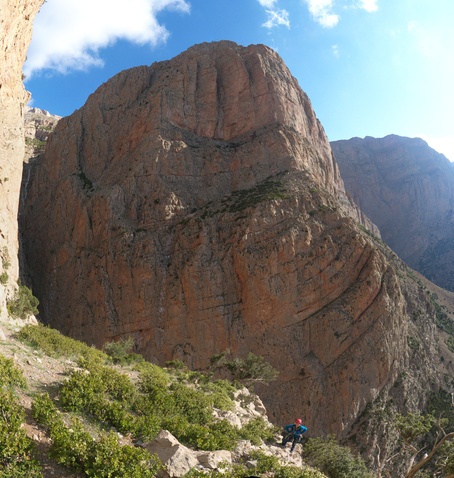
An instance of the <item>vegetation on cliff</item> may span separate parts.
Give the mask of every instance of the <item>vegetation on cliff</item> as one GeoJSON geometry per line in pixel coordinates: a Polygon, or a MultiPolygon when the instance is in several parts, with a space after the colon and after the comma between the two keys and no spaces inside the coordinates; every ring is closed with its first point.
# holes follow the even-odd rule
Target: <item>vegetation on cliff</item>
{"type": "MultiPolygon", "coordinates": [[[[56,358],[67,366],[65,378],[49,387],[42,383],[28,388],[23,374],[10,358],[0,355],[1,399],[1,416],[6,419],[0,422],[1,461],[5,468],[0,473],[1,477],[42,477],[38,456],[33,453],[33,441],[25,435],[24,423],[32,421],[52,441],[48,456],[56,463],[87,476],[151,478],[162,466],[157,456],[150,455],[140,444],[154,438],[161,429],[167,429],[183,443],[197,450],[233,450],[239,440],[247,440],[258,445],[268,442],[275,442],[277,430],[264,417],[253,418],[239,428],[224,419],[214,419],[213,410],[228,411],[234,409],[234,401],[251,400],[250,395],[241,395],[242,384],[213,379],[209,374],[190,371],[180,362],[169,363],[169,367],[162,368],[145,361],[141,356],[127,352],[128,341],[106,347],[107,351],[114,352],[115,359],[104,352],[62,335],[55,330],[39,325],[26,325],[14,337],[2,344],[2,349],[44,358],[43,354],[56,358]],[[22,404],[25,396],[30,409],[26,414],[22,404]],[[113,365],[114,360],[124,365],[113,365]]],[[[257,472],[276,471],[275,476],[301,478],[322,478],[323,474],[314,470],[282,466],[277,460],[257,455],[257,472]]],[[[241,476],[241,465],[234,465],[226,476],[241,476]]]]}

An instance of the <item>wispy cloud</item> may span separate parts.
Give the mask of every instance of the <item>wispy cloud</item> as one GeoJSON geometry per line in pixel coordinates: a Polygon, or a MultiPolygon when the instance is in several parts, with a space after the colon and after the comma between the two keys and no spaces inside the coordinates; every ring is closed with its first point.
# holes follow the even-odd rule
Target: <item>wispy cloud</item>
{"type": "Polygon", "coordinates": [[[336,11],[340,9],[355,9],[359,8],[371,13],[378,10],[378,0],[304,0],[308,7],[310,13],[314,20],[323,27],[327,28],[331,28],[337,25],[340,20],[340,15],[336,11]]]}
{"type": "Polygon", "coordinates": [[[260,5],[265,8],[267,16],[267,21],[262,24],[265,28],[271,29],[277,26],[284,25],[282,26],[290,27],[289,14],[285,9],[281,9],[276,6],[278,0],[258,0],[260,5]]]}
{"type": "Polygon", "coordinates": [[[27,54],[27,60],[24,67],[24,74],[29,78],[34,74],[42,70],[54,70],[63,73],[76,69],[81,70],[94,66],[99,66],[104,64],[97,53],[100,49],[113,44],[121,38],[137,44],[153,46],[161,42],[165,42],[170,33],[157,21],[157,14],[167,8],[182,12],[189,12],[190,7],[186,0],[105,0],[47,0],[34,22],[33,39],[27,54]]]}
{"type": "Polygon", "coordinates": [[[360,0],[360,7],[368,12],[374,12],[378,10],[378,0],[360,0]]]}
{"type": "Polygon", "coordinates": [[[334,0],[305,0],[308,6],[310,14],[311,14],[315,21],[325,28],[329,28],[333,27],[338,24],[340,17],[336,14],[332,12],[334,5],[334,0]]]}

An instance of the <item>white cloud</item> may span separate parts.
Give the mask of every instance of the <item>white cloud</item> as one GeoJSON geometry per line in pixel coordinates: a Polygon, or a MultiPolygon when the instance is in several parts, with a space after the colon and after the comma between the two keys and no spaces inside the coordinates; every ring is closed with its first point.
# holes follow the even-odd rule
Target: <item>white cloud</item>
{"type": "Polygon", "coordinates": [[[27,56],[27,60],[24,66],[24,73],[28,79],[35,73],[41,70],[50,69],[64,73],[72,69],[82,70],[94,66],[99,66],[104,64],[98,55],[99,50],[122,39],[141,45],[148,44],[152,46],[165,41],[169,34],[165,27],[159,24],[156,15],[164,9],[172,9],[189,13],[189,4],[184,0],[103,0],[47,0],[34,22],[33,38],[27,56]]]}
{"type": "Polygon", "coordinates": [[[267,21],[261,25],[270,29],[277,26],[281,25],[285,26],[290,27],[289,15],[287,11],[276,7],[277,0],[258,0],[260,5],[265,8],[267,16],[267,21]]]}
{"type": "Polygon", "coordinates": [[[360,0],[360,7],[368,12],[373,12],[378,10],[378,6],[377,4],[378,0],[360,0]]]}
{"type": "Polygon", "coordinates": [[[308,7],[310,13],[314,20],[322,26],[326,28],[330,28],[336,26],[340,20],[340,16],[334,10],[339,9],[348,10],[360,8],[370,13],[378,10],[378,0],[304,0],[308,7]]]}
{"type": "Polygon", "coordinates": [[[315,21],[325,28],[329,28],[333,27],[338,24],[340,18],[338,14],[332,13],[332,11],[334,4],[333,0],[305,0],[308,6],[310,14],[311,14],[315,21]]]}
{"type": "Polygon", "coordinates": [[[332,48],[332,52],[334,57],[337,58],[339,58],[340,54],[340,50],[338,45],[337,44],[333,44],[331,48],[332,48]]]}
{"type": "Polygon", "coordinates": [[[258,0],[259,4],[265,8],[269,9],[273,9],[275,4],[277,3],[277,0],[258,0]]]}
{"type": "Polygon", "coordinates": [[[282,25],[290,27],[289,16],[287,10],[267,10],[266,12],[269,19],[261,25],[270,29],[276,26],[282,25]]]}

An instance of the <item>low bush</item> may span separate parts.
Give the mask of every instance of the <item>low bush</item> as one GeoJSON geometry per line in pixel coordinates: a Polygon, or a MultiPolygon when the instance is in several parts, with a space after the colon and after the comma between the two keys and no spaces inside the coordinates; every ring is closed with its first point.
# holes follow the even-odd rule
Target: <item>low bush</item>
{"type": "Polygon", "coordinates": [[[254,444],[259,445],[263,439],[264,442],[270,442],[275,441],[275,435],[281,430],[277,427],[273,426],[269,426],[267,422],[262,418],[257,418],[251,420],[243,426],[239,433],[242,439],[249,440],[254,444]]]}
{"type": "Polygon", "coordinates": [[[40,350],[46,355],[54,357],[66,357],[72,359],[76,359],[80,357],[99,363],[105,363],[108,357],[105,353],[95,348],[78,341],[65,336],[56,330],[40,324],[36,325],[29,324],[23,327],[17,334],[17,338],[26,344],[36,349],[40,350]]]}
{"type": "Polygon", "coordinates": [[[134,423],[135,417],[130,411],[137,396],[137,391],[135,387],[127,376],[109,367],[82,360],[81,363],[88,367],[84,370],[75,370],[69,379],[62,386],[59,392],[59,398],[62,405],[68,410],[83,413],[89,413],[101,421],[114,426],[121,432],[126,433],[133,431],[135,427],[134,423]]]}
{"type": "Polygon", "coordinates": [[[330,478],[373,478],[372,474],[367,468],[362,459],[353,455],[348,447],[344,447],[338,444],[334,437],[330,437],[324,438],[312,438],[308,440],[304,447],[305,453],[305,458],[306,462],[322,471],[330,478]]]}
{"type": "Polygon", "coordinates": [[[30,289],[19,282],[18,287],[13,298],[7,302],[7,307],[9,315],[13,317],[19,318],[25,320],[28,316],[32,315],[36,315],[38,311],[39,300],[35,297],[30,289]]]}
{"type": "Polygon", "coordinates": [[[25,414],[24,410],[17,402],[17,398],[12,390],[0,388],[0,477],[5,478],[42,478],[41,466],[35,458],[33,454],[34,444],[26,435],[25,430],[21,427],[25,421],[25,414]]]}
{"type": "Polygon", "coordinates": [[[211,365],[214,370],[218,370],[222,369],[227,370],[230,374],[232,379],[241,383],[248,387],[252,387],[256,383],[267,383],[276,379],[279,373],[270,363],[265,360],[262,356],[258,356],[250,352],[248,354],[245,358],[238,357],[228,360],[229,351],[212,357],[211,361],[211,365]]]}
{"type": "Polygon", "coordinates": [[[88,476],[99,478],[152,478],[162,466],[158,458],[142,449],[127,445],[121,445],[117,435],[113,432],[102,432],[96,440],[84,428],[80,420],[76,418],[71,419],[69,426],[66,426],[62,416],[47,393],[35,397],[32,407],[32,413],[37,422],[48,427],[52,443],[51,453],[56,462],[83,472],[88,476]]]}
{"type": "Polygon", "coordinates": [[[15,366],[14,361],[11,359],[7,358],[0,354],[0,387],[6,387],[11,388],[15,386],[22,388],[26,388],[27,385],[26,380],[21,370],[15,366]]]}
{"type": "Polygon", "coordinates": [[[118,341],[110,342],[104,344],[103,349],[106,354],[110,357],[113,363],[118,364],[126,365],[144,361],[144,359],[141,355],[131,352],[134,348],[135,343],[132,337],[122,338],[118,341]]]}

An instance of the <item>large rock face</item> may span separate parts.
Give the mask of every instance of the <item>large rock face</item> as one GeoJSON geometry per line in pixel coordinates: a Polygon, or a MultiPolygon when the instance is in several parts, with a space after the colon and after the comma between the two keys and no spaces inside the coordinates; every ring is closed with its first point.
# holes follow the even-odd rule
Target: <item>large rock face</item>
{"type": "MultiPolygon", "coordinates": [[[[97,90],[80,110],[61,120],[49,138],[44,156],[33,164],[21,225],[33,289],[41,301],[41,318],[63,332],[97,345],[124,336],[134,336],[138,351],[158,363],[178,358],[195,368],[206,368],[212,355],[229,349],[234,356],[245,356],[249,351],[263,356],[281,371],[278,385],[259,390],[269,409],[281,421],[293,420],[295,413],[303,415],[313,434],[347,431],[365,406],[389,388],[408,362],[406,301],[390,261],[375,246],[370,235],[359,229],[347,202],[342,183],[326,137],[307,98],[276,53],[265,46],[241,47],[228,41],[196,46],[172,60],[122,72],[97,90]]],[[[439,383],[440,373],[428,378],[427,367],[421,367],[424,385],[439,383]]],[[[433,340],[434,329],[427,332],[433,340]]]]}
{"type": "Polygon", "coordinates": [[[0,274],[6,274],[9,279],[0,281],[0,317],[6,317],[6,308],[5,301],[8,290],[18,277],[18,235],[17,218],[19,202],[19,196],[22,174],[22,165],[25,150],[24,139],[24,109],[29,97],[23,86],[22,77],[22,70],[31,36],[33,19],[44,0],[0,0],[0,152],[0,202],[1,206],[0,223],[0,274]]]}
{"type": "Polygon", "coordinates": [[[412,267],[440,286],[454,291],[454,276],[452,272],[454,268],[454,166],[446,158],[429,147],[426,142],[417,138],[413,139],[393,135],[378,139],[369,137],[332,142],[332,147],[341,170],[346,189],[361,208],[380,229],[382,237],[393,250],[412,267]]]}

